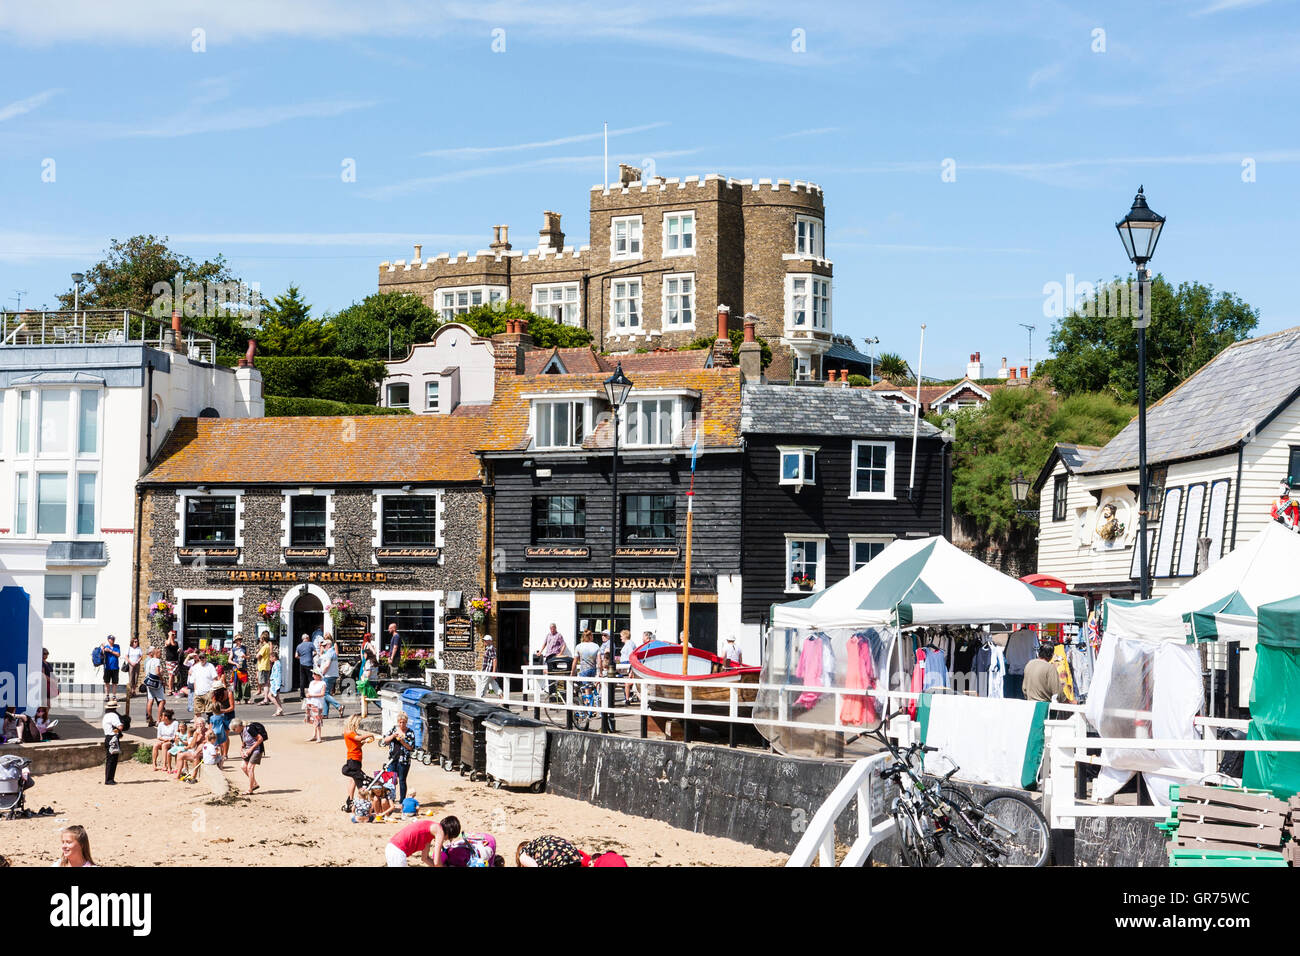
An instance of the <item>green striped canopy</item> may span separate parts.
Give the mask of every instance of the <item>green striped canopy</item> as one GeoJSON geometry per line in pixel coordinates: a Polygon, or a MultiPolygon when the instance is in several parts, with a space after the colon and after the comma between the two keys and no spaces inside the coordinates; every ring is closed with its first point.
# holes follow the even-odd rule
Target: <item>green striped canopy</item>
{"type": "Polygon", "coordinates": [[[1026,623],[1070,623],[1085,620],[1086,608],[1082,598],[1028,585],[997,571],[940,537],[894,541],[862,568],[829,588],[800,600],[772,606],[773,627],[822,628],[896,625],[900,627],[953,624],[1026,623]]]}

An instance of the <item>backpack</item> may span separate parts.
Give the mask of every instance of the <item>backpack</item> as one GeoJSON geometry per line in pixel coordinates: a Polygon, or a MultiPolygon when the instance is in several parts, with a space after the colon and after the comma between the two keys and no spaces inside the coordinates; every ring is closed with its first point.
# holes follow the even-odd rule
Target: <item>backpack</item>
{"type": "Polygon", "coordinates": [[[262,743],[263,755],[267,754],[266,745],[266,741],[269,737],[265,727],[262,723],[254,721],[249,723],[246,727],[247,732],[255,738],[261,735],[262,743]]]}
{"type": "Polygon", "coordinates": [[[92,666],[97,667],[101,667],[103,664],[103,652],[101,646],[96,646],[92,651],[91,658],[92,666]]]}

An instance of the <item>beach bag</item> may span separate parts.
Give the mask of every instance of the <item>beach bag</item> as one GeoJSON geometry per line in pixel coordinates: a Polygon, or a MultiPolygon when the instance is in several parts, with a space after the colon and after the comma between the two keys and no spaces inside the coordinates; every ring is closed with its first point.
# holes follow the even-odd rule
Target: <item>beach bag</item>
{"type": "Polygon", "coordinates": [[[96,646],[92,651],[91,656],[92,666],[97,667],[101,667],[103,664],[103,652],[101,646],[96,646]]]}
{"type": "Polygon", "coordinates": [[[247,732],[255,738],[260,735],[262,739],[261,745],[264,757],[267,753],[266,746],[266,742],[269,738],[266,728],[262,723],[254,721],[249,723],[246,727],[247,732]]]}

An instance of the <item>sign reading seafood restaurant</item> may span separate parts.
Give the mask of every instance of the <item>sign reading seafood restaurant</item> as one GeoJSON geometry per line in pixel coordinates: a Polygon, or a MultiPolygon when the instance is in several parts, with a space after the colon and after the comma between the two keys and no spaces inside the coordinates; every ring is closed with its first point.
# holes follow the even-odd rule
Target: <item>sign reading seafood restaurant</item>
{"type": "MultiPolygon", "coordinates": [[[[589,575],[565,575],[547,576],[527,574],[499,573],[497,577],[497,589],[504,591],[556,590],[565,591],[607,591],[611,588],[609,576],[589,575]]],[[[620,576],[615,579],[615,589],[622,591],[671,591],[683,589],[685,582],[684,576],[620,576]]],[[[711,574],[696,575],[692,574],[692,587],[711,591],[716,585],[716,577],[711,574]]]]}

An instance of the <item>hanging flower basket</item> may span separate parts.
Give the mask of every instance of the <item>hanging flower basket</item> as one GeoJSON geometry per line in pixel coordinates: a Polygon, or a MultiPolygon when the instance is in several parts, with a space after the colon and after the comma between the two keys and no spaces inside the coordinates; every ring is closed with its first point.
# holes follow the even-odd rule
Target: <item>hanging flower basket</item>
{"type": "Polygon", "coordinates": [[[471,600],[470,605],[471,618],[476,625],[482,625],[491,609],[491,603],[490,599],[484,598],[480,598],[471,600]]]}
{"type": "Polygon", "coordinates": [[[168,631],[172,629],[175,618],[175,605],[163,599],[151,605],[148,614],[150,632],[161,638],[165,637],[168,631]]]}
{"type": "Polygon", "coordinates": [[[333,625],[333,629],[336,633],[345,619],[352,615],[355,605],[351,600],[344,598],[340,598],[332,601],[326,609],[331,619],[333,625]]]}

